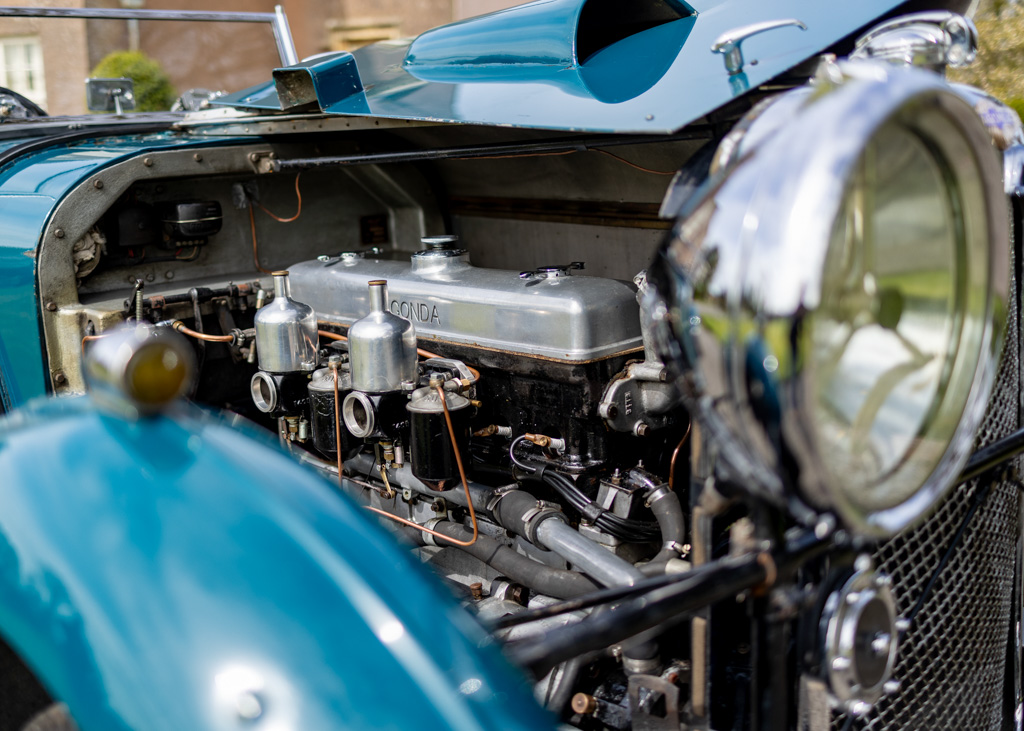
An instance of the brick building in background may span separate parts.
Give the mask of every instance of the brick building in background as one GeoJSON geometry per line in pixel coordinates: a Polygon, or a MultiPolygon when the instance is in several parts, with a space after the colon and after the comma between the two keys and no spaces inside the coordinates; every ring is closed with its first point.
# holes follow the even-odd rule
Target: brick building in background
{"type": "MultiPolygon", "coordinates": [[[[178,92],[197,87],[235,91],[270,79],[270,70],[280,64],[271,29],[266,25],[159,21],[90,20],[42,18],[0,18],[0,86],[10,88],[32,99],[51,114],[85,114],[84,78],[103,57],[114,50],[126,50],[137,42],[139,49],[161,63],[178,92]]],[[[17,5],[41,7],[133,8],[220,11],[272,12],[276,3],[284,7],[300,59],[326,50],[349,50],[373,41],[412,36],[434,26],[514,5],[523,0],[20,0],[17,5]]]]}

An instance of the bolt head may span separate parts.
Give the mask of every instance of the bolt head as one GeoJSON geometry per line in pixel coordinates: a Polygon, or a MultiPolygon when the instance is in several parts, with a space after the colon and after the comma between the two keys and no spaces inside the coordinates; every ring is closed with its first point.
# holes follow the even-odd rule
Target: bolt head
{"type": "Polygon", "coordinates": [[[56,303],[52,301],[47,301],[45,305],[45,309],[50,312],[54,312],[58,309],[56,303]]]}
{"type": "Polygon", "coordinates": [[[202,154],[198,153],[193,154],[193,158],[196,162],[200,162],[204,159],[203,158],[202,154]]]}
{"type": "Polygon", "coordinates": [[[863,572],[870,571],[872,568],[872,560],[870,555],[866,554],[859,554],[855,560],[854,565],[855,570],[863,572]]]}
{"type": "Polygon", "coordinates": [[[55,384],[60,385],[64,385],[67,381],[67,377],[62,371],[58,371],[53,376],[55,384]]]}
{"type": "Polygon", "coordinates": [[[93,187],[98,190],[99,190],[103,189],[104,185],[103,181],[99,179],[95,179],[93,182],[93,187]]]}
{"type": "Polygon", "coordinates": [[[865,701],[855,701],[849,705],[848,712],[855,717],[862,717],[871,711],[873,707],[872,704],[865,701]]]}
{"type": "Polygon", "coordinates": [[[892,643],[892,639],[888,633],[880,633],[871,641],[870,646],[872,651],[877,656],[881,657],[889,654],[892,643]]]}

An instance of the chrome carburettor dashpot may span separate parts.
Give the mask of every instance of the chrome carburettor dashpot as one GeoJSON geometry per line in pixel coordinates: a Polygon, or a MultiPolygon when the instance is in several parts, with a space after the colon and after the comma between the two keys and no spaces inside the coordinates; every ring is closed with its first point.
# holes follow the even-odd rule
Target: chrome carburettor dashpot
{"type": "Polygon", "coordinates": [[[351,325],[348,336],[352,388],[369,393],[381,393],[400,390],[415,382],[417,375],[417,361],[415,328],[410,320],[394,314],[387,309],[388,289],[386,280],[369,281],[369,314],[351,325]]]}
{"type": "Polygon", "coordinates": [[[257,312],[254,323],[259,369],[273,373],[310,372],[316,368],[318,357],[318,339],[316,317],[312,307],[290,298],[289,271],[278,271],[273,273],[274,285],[274,298],[257,312]]]}

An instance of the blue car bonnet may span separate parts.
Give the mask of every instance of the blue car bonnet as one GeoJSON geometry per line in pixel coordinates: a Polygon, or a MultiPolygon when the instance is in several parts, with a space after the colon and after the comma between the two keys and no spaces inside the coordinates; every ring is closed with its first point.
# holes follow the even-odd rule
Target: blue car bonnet
{"type": "Polygon", "coordinates": [[[275,72],[275,80],[220,99],[217,104],[256,109],[317,108],[325,113],[592,132],[665,133],[679,129],[861,29],[900,4],[897,0],[866,0],[856,3],[824,3],[811,0],[781,0],[771,3],[754,0],[638,0],[629,3],[606,0],[542,0],[427,31],[416,39],[380,43],[354,51],[330,54],[275,72]],[[727,71],[724,56],[711,48],[722,35],[750,25],[792,19],[807,27],[785,26],[753,35],[742,43],[746,64],[738,74],[727,71]]]}

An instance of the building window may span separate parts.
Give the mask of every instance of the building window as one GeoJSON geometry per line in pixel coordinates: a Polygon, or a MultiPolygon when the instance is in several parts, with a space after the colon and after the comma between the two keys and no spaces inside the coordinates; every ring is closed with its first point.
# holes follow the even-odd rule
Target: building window
{"type": "Polygon", "coordinates": [[[28,98],[41,107],[46,108],[46,95],[42,48],[39,37],[21,37],[0,38],[0,86],[10,89],[28,98]]]}

